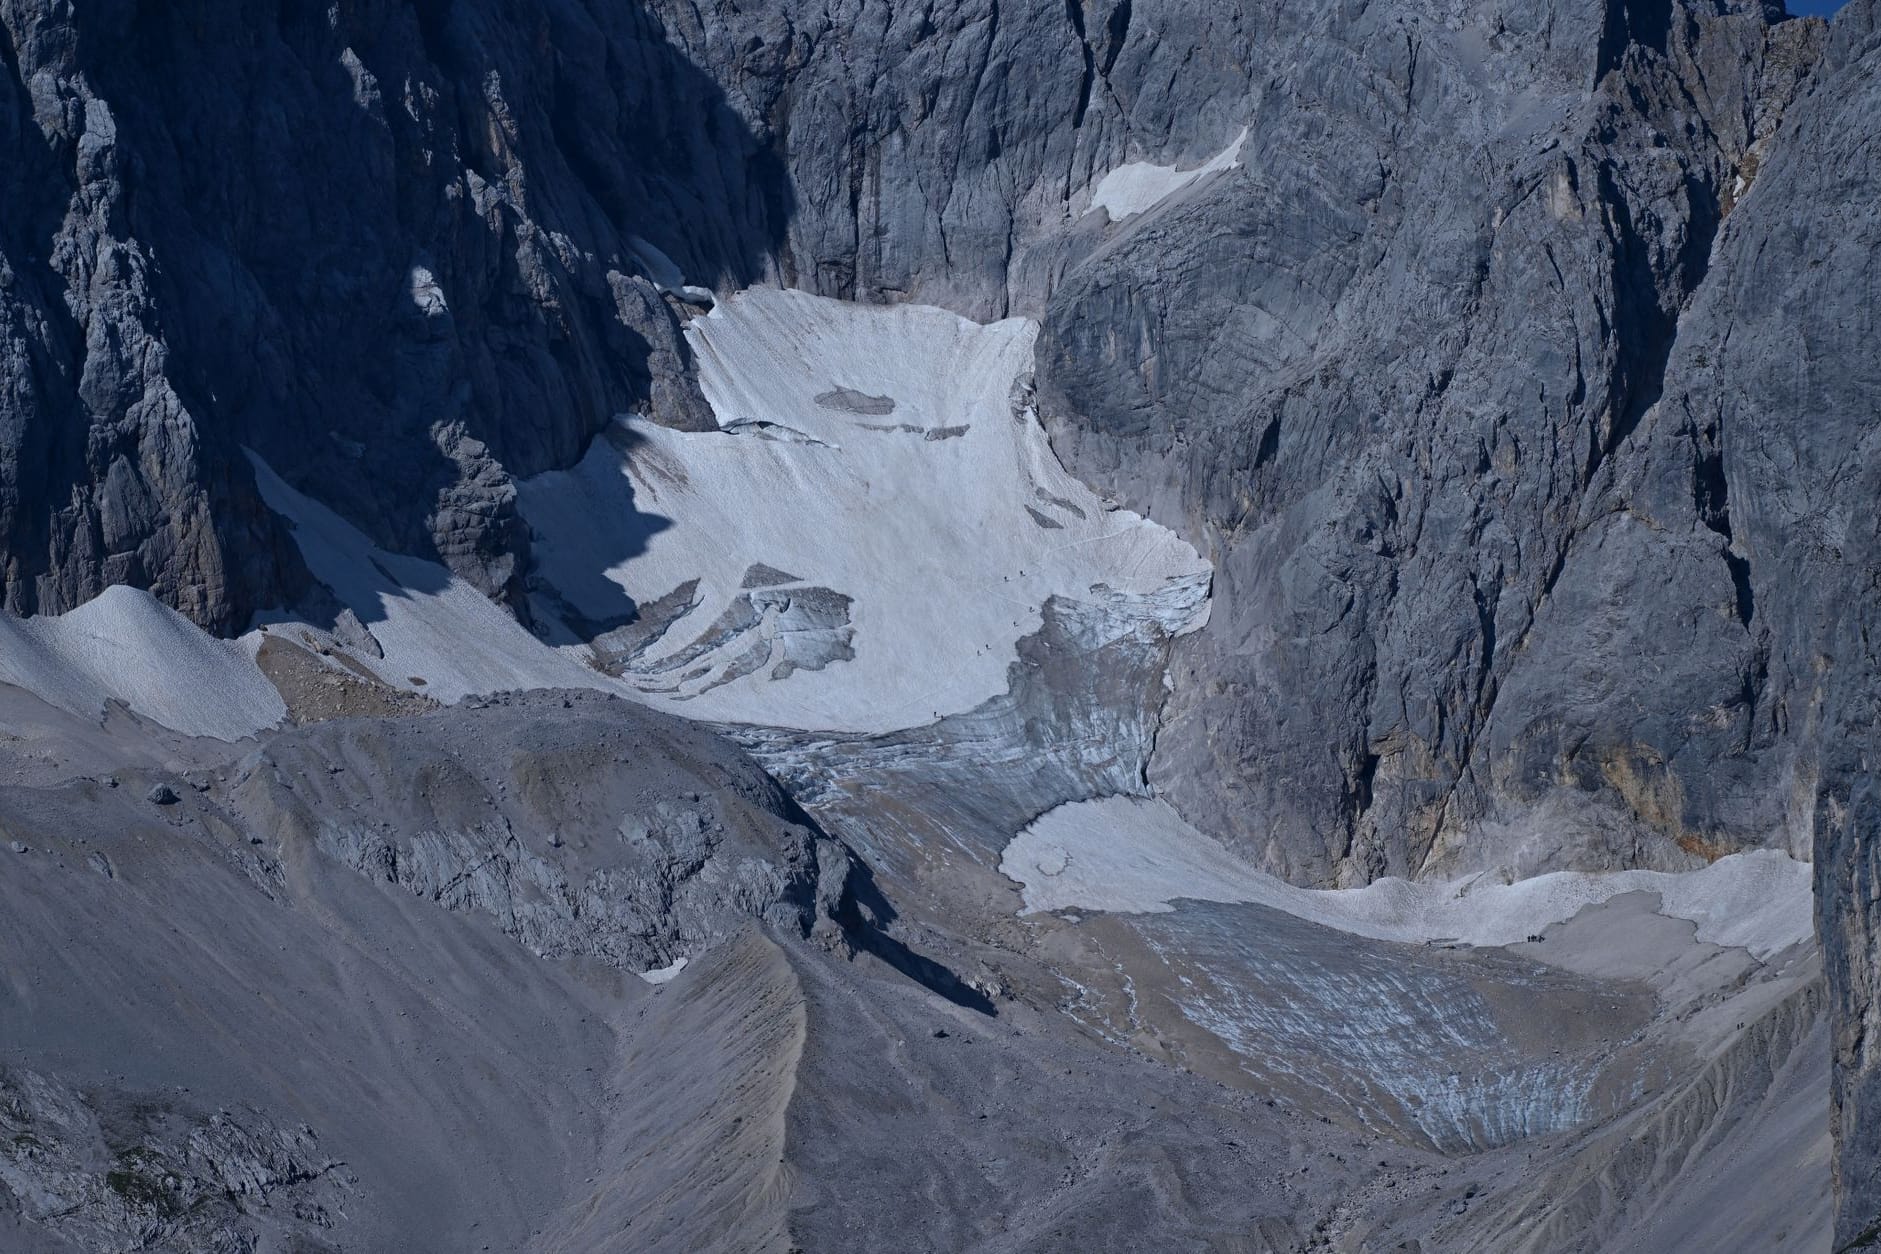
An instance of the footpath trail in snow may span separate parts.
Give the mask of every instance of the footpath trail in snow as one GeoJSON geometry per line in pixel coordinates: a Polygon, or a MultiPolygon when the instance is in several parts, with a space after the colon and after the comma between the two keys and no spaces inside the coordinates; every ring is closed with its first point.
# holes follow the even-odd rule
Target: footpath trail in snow
{"type": "Polygon", "coordinates": [[[1022,886],[1025,913],[1080,909],[1125,913],[1166,912],[1177,899],[1259,904],[1356,935],[1405,942],[1452,940],[1479,946],[1509,946],[1619,894],[1648,890],[1661,896],[1661,914],[1694,922],[1700,942],[1746,949],[1760,959],[1811,939],[1813,932],[1811,866],[1770,850],[1730,855],[1696,872],[1556,872],[1506,884],[1485,874],[1449,883],[1417,883],[1389,877],[1357,890],[1301,889],[1253,869],[1158,800],[1116,797],[1057,806],[1025,829],[1005,849],[1000,871],[1022,886]]]}
{"type": "Polygon", "coordinates": [[[1174,635],[1198,627],[1206,614],[1210,566],[1174,533],[1131,512],[1111,509],[1058,465],[1030,403],[1025,381],[1037,325],[1016,319],[983,326],[934,307],[866,307],[789,291],[751,290],[726,299],[687,329],[719,431],[684,433],[629,419],[574,468],[520,484],[520,505],[534,532],[539,573],[582,638],[634,611],[642,621],[612,667],[650,700],[695,717],[809,730],[880,733],[926,724],[1005,692],[1018,641],[1039,629],[1043,604],[1054,596],[1100,605],[1174,635]]]}

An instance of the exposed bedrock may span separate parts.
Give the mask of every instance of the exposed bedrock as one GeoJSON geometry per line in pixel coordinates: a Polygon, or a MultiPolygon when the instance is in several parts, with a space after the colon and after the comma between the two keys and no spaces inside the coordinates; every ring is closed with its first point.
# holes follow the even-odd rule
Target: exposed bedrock
{"type": "Polygon", "coordinates": [[[1762,640],[1758,733],[1801,746],[1787,789],[1815,834],[1817,920],[1828,980],[1838,1164],[1837,1249],[1881,1247],[1881,941],[1875,906],[1881,867],[1881,795],[1874,776],[1881,714],[1881,659],[1875,651],[1881,620],[1881,430],[1876,424],[1881,368],[1872,349],[1874,312],[1881,304],[1881,227],[1873,208],[1881,194],[1881,155],[1865,139],[1881,109],[1881,36],[1874,3],[1856,0],[1835,20],[1821,65],[1792,110],[1757,185],[1731,219],[1670,363],[1661,418],[1670,432],[1714,451],[1722,470],[1714,492],[1737,555],[1762,640]]]}
{"type": "Polygon", "coordinates": [[[1205,545],[1220,569],[1216,622],[1182,648],[1155,781],[1189,816],[1293,879],[1325,883],[1504,864],[1521,873],[1562,865],[1683,867],[1750,843],[1808,849],[1813,807],[1807,749],[1764,670],[1772,641],[1729,531],[1728,472],[1708,436],[1656,411],[1683,310],[1705,282],[1720,229],[1781,143],[1782,116],[1819,54],[1825,28],[1743,5],[1717,10],[1530,5],[1464,13],[1413,3],[1322,8],[1166,4],[934,7],[857,15],[789,6],[674,16],[668,29],[779,155],[796,190],[778,265],[783,281],[836,296],[940,303],[975,316],[1040,315],[1040,397],[1072,469],[1205,545]],[[1128,196],[1102,186],[1123,165],[1135,171],[1128,196]]]}
{"type": "Polygon", "coordinates": [[[225,632],[303,592],[307,574],[257,497],[243,444],[393,550],[440,557],[459,575],[520,607],[529,540],[515,513],[513,479],[571,465],[611,417],[629,411],[688,428],[707,421],[680,326],[716,290],[768,281],[862,299],[924,298],[978,317],[1043,307],[1071,200],[1127,155],[1133,133],[1157,153],[1214,151],[1245,86],[1222,14],[1091,12],[1038,0],[1016,11],[980,2],[929,8],[627,4],[356,3],[301,11],[214,1],[67,8],[24,0],[0,12],[0,187],[12,208],[0,230],[1,586],[13,612],[62,612],[118,581],[146,587],[201,624],[225,632]]]}
{"type": "Polygon", "coordinates": [[[189,1254],[290,1247],[320,1254],[340,1248],[322,1239],[345,1221],[345,1207],[354,1178],[343,1164],[323,1154],[313,1128],[276,1126],[258,1111],[223,1109],[205,1113],[188,1096],[125,1092],[96,1086],[84,1091],[32,1070],[0,1069],[0,1132],[9,1144],[0,1154],[0,1194],[15,1205],[0,1204],[0,1232],[11,1248],[56,1251],[135,1249],[155,1245],[189,1254]]]}
{"type": "Polygon", "coordinates": [[[1791,785],[1799,742],[1775,724],[1765,665],[1771,628],[1740,587],[1713,442],[1657,407],[1684,306],[1706,280],[1719,227],[1747,187],[1822,36],[1813,22],[1768,23],[1760,10],[1673,10],[1653,29],[1641,10],[1516,7],[1443,19],[1414,5],[1303,12],[1312,36],[1259,55],[1241,167],[1196,185],[1066,275],[1053,294],[1040,341],[1040,395],[1069,466],[1204,544],[1219,569],[1211,626],[1178,649],[1175,692],[1158,745],[1155,782],[1189,818],[1298,882],[1332,883],[1505,865],[1522,874],[1565,866],[1689,866],[1727,849],[1772,841],[1807,854],[1811,797],[1791,785]]]}
{"type": "MultiPolygon", "coordinates": [[[[1876,394],[1876,3],[1854,0],[1830,27],[1750,4],[1381,1],[1310,7],[1273,0],[941,0],[936,4],[366,0],[322,6],[4,0],[0,24],[0,604],[13,613],[61,611],[129,582],[224,635],[310,591],[298,549],[260,498],[246,448],[392,552],[431,559],[525,614],[531,554],[514,481],[574,466],[618,413],[692,429],[712,422],[683,328],[713,296],[754,284],[1038,319],[1037,402],[1066,465],[1112,498],[1182,532],[1216,567],[1211,623],[1175,644],[1165,699],[1161,638],[1106,644],[1120,670],[1064,680],[1066,693],[1108,685],[1156,724],[1058,703],[1055,677],[888,738],[782,737],[760,747],[782,773],[823,774],[838,834],[913,866],[932,831],[991,831],[1091,789],[1161,793],[1192,823],[1293,882],[1325,885],[1481,869],[1688,867],[1749,844],[1815,854],[1835,1065],[1842,1242],[1874,1240],[1881,1207],[1876,896],[1881,796],[1870,779],[1880,707],[1876,394]],[[912,779],[960,794],[941,819],[867,825],[860,797],[912,779]],[[975,797],[984,743],[1008,785],[975,797]]],[[[606,833],[662,905],[657,920],[579,907],[600,873],[573,843],[544,854],[516,824],[591,820],[493,775],[536,749],[430,745],[420,757],[474,800],[434,816],[422,791],[399,791],[395,730],[284,736],[269,753],[305,752],[308,802],[255,776],[245,799],[386,886],[488,916],[539,951],[662,965],[710,934],[727,904],[815,922],[824,848],[807,828],[746,830],[742,786],[707,778],[697,807],[646,811],[644,840],[606,833]],[[376,782],[335,785],[317,754],[361,753],[376,782]],[[384,832],[353,792],[401,816],[384,832]]],[[[884,393],[819,378],[811,398],[830,415],[885,409],[884,393]]],[[[1078,632],[1079,610],[1057,606],[1029,650],[1078,632]]]]}
{"type": "Polygon", "coordinates": [[[598,693],[548,693],[474,701],[462,712],[389,719],[341,719],[282,733],[242,762],[229,787],[231,805],[251,830],[307,843],[380,884],[461,912],[484,915],[538,956],[594,958],[638,973],[661,969],[693,956],[755,918],[793,934],[831,933],[847,879],[848,854],[819,832],[759,767],[704,729],[598,693]]]}
{"type": "Polygon", "coordinates": [[[37,1251],[335,1249],[785,1248],[778,1176],[783,1114],[804,1026],[778,944],[846,966],[831,920],[847,884],[848,858],[738,749],[698,727],[593,693],[537,693],[397,718],[343,719],[283,732],[178,776],[120,762],[114,773],[16,785],[17,753],[1,753],[0,820],[8,862],[0,893],[0,1248],[37,1251]],[[688,979],[680,998],[656,999],[647,968],[688,979]],[[658,1239],[618,1234],[636,1221],[658,1239]]]}

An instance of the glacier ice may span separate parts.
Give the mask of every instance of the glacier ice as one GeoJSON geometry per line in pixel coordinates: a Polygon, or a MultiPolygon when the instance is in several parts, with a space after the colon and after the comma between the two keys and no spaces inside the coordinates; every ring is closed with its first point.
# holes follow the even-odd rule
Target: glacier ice
{"type": "Polygon", "coordinates": [[[1129,511],[1112,510],[1059,466],[1029,401],[1026,380],[1037,325],[1017,318],[985,326],[927,306],[865,307],[790,291],[750,290],[728,298],[687,328],[719,430],[684,433],[631,417],[572,470],[545,474],[519,484],[520,506],[534,533],[538,575],[573,618],[595,625],[659,602],[679,612],[646,635],[619,671],[648,699],[694,717],[799,729],[878,733],[927,724],[1006,692],[1018,641],[1038,630],[1047,598],[1062,597],[1153,620],[1171,635],[1193,630],[1205,619],[1210,565],[1174,533],[1129,511]],[[746,576],[759,566],[794,577],[753,593],[746,576]],[[831,404],[830,396],[871,398],[868,406],[831,404]]]}

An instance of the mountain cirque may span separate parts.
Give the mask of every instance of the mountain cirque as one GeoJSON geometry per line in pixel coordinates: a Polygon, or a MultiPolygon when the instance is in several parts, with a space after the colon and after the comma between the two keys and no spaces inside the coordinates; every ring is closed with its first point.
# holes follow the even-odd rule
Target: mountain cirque
{"type": "Polygon", "coordinates": [[[353,0],[325,7],[8,1],[0,29],[0,1245],[25,1249],[700,1249],[1845,1250],[1881,1242],[1876,922],[1877,526],[1877,17],[1868,0],[1825,22],[1730,0],[1293,5],[1187,0],[807,5],[353,0]]]}

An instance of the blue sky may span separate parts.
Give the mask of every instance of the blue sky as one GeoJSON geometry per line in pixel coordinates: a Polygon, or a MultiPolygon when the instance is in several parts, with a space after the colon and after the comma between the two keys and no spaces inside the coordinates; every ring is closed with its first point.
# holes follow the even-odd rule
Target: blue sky
{"type": "Polygon", "coordinates": [[[1786,6],[1789,12],[1796,15],[1817,16],[1831,16],[1841,7],[1846,0],[1786,0],[1786,6]]]}

